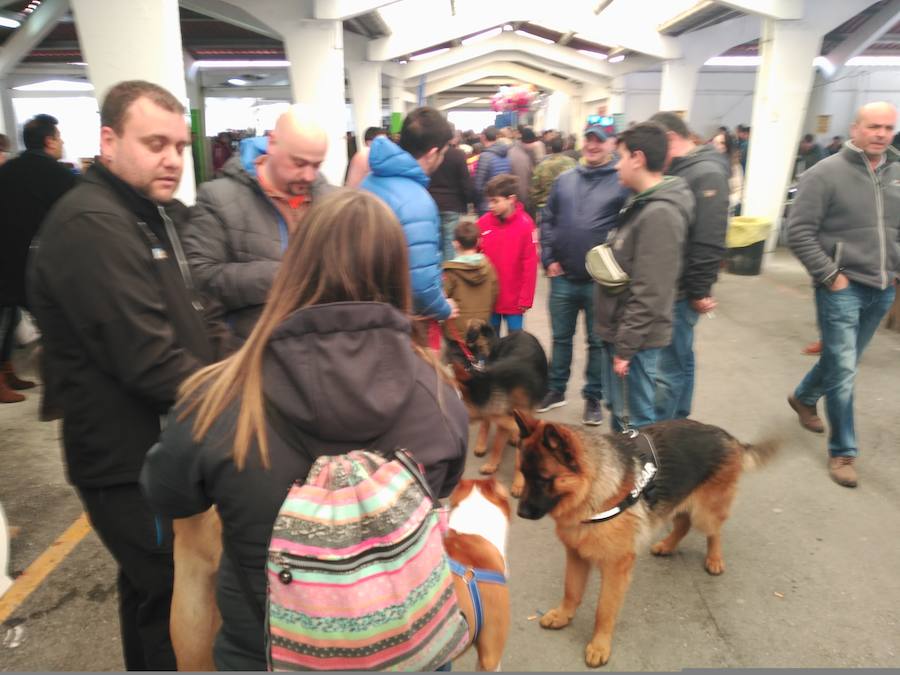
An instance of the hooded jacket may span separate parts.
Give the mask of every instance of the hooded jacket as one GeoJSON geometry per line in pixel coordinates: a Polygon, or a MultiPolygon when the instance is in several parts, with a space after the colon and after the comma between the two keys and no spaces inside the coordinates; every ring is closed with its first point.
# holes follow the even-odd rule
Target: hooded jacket
{"type": "Polygon", "coordinates": [[[839,153],[819,162],[801,176],[797,195],[791,208],[788,239],[791,250],[806,268],[816,285],[828,282],[840,271],[852,281],[878,289],[886,289],[900,273],[900,164],[896,161],[900,153],[889,147],[880,166],[873,170],[862,150],[848,141],[839,153]]]}
{"type": "Polygon", "coordinates": [[[694,197],[695,207],[693,219],[689,222],[684,247],[684,257],[678,297],[693,300],[708,297],[712,292],[712,286],[716,282],[721,261],[725,254],[725,240],[728,223],[728,213],[730,192],[729,183],[730,168],[721,160],[724,156],[709,145],[702,145],[684,156],[673,159],[667,173],[685,179],[694,197]]]}
{"type": "Polygon", "coordinates": [[[363,180],[361,187],[382,199],[392,210],[402,225],[408,245],[414,307],[414,311],[418,315],[440,320],[448,318],[452,310],[443,293],[441,269],[440,220],[436,204],[428,192],[429,179],[415,158],[386,137],[377,137],[372,143],[369,155],[371,173],[363,180]]]}
{"type": "Polygon", "coordinates": [[[687,183],[679,177],[666,177],[660,184],[635,196],[622,211],[618,228],[610,235],[609,242],[616,260],[630,279],[628,286],[616,294],[599,285],[596,293],[595,330],[603,340],[613,344],[615,356],[628,360],[638,351],[666,346],[671,342],[673,308],[682,260],[682,248],[688,224],[693,216],[694,200],[687,183]]]}
{"type": "Polygon", "coordinates": [[[575,169],[562,173],[554,182],[541,216],[541,232],[540,236],[542,265],[546,268],[554,262],[559,262],[567,279],[575,281],[589,281],[590,277],[585,268],[585,260],[589,249],[606,241],[609,232],[616,224],[619,213],[631,191],[620,184],[614,160],[600,166],[592,167],[580,163],[575,169]]]}
{"type": "Polygon", "coordinates": [[[99,164],[89,169],[81,183],[59,200],[44,221],[30,265],[29,298],[42,335],[44,349],[42,369],[47,375],[47,396],[63,409],[63,445],[69,479],[75,486],[89,488],[136,483],[146,453],[159,436],[161,415],[169,409],[182,382],[199,368],[223,357],[233,344],[223,324],[210,321],[200,297],[194,292],[186,260],[181,269],[169,233],[177,228],[187,209],[177,201],[164,207],[151,202],[99,164]]]}
{"type": "Polygon", "coordinates": [[[496,142],[485,149],[478,155],[478,163],[474,178],[474,185],[476,196],[478,214],[484,214],[488,209],[488,201],[484,193],[486,185],[494,176],[511,172],[511,167],[508,155],[510,146],[500,142],[496,142]]]}
{"type": "MultiPolygon", "coordinates": [[[[267,425],[270,469],[263,468],[256,446],[250,448],[244,470],[238,471],[231,456],[238,403],[228,408],[200,443],[191,439],[195,415],[180,419],[180,406],[173,409],[159,443],[149,452],[140,483],[150,504],[162,515],[177,518],[199,514],[215,504],[222,520],[225,543],[257,595],[260,605],[265,605],[267,551],[275,518],[293,482],[304,480],[315,457],[363,448],[388,451],[404,447],[425,467],[427,480],[437,496],[447,497],[462,476],[468,437],[468,414],[454,389],[440,378],[435,368],[412,350],[409,318],[389,305],[378,303],[335,303],[297,310],[275,329],[263,357],[263,393],[308,440],[302,448],[290,446],[267,425]]],[[[265,630],[243,594],[230,554],[221,556],[217,598],[223,621],[215,646],[215,661],[219,670],[265,670],[265,630]]]]}
{"type": "Polygon", "coordinates": [[[441,164],[430,177],[428,191],[436,203],[439,212],[445,212],[466,213],[468,206],[474,199],[474,190],[471,175],[468,168],[465,155],[459,148],[451,147],[447,151],[441,164]]]}
{"type": "Polygon", "coordinates": [[[513,214],[503,221],[490,211],[479,219],[478,224],[481,230],[481,248],[496,269],[499,285],[499,293],[493,311],[502,314],[521,314],[524,308],[530,308],[533,304],[535,290],[537,269],[537,258],[534,223],[525,211],[523,205],[517,202],[513,214]]]}
{"type": "Polygon", "coordinates": [[[486,321],[490,319],[498,293],[498,280],[494,267],[484,254],[478,253],[458,258],[443,263],[444,277],[444,288],[446,296],[455,300],[459,308],[459,315],[454,321],[458,335],[452,335],[449,325],[445,324],[445,334],[448,339],[453,340],[465,336],[469,321],[475,319],[486,321]]]}
{"type": "MultiPolygon", "coordinates": [[[[288,230],[278,209],[264,193],[256,178],[256,159],[267,151],[268,138],[245,139],[240,145],[240,156],[234,156],[224,165],[224,177],[199,185],[196,205],[191,210],[190,222],[184,233],[183,244],[197,282],[201,289],[220,302],[226,310],[228,320],[237,335],[246,338],[252,330],[261,313],[287,244],[288,230]]],[[[313,202],[334,189],[320,173],[311,186],[311,198],[313,202]]]]}

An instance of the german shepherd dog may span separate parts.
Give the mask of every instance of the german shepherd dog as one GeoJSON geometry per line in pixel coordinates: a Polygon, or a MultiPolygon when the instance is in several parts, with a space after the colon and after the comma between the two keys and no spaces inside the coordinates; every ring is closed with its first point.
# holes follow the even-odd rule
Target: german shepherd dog
{"type": "MultiPolygon", "coordinates": [[[[464,352],[462,347],[451,341],[448,352],[449,359],[471,419],[481,421],[474,452],[479,458],[487,453],[491,425],[496,428],[488,460],[480,469],[480,473],[487,475],[495,473],[501,461],[503,449],[507,443],[518,445],[519,438],[518,428],[512,414],[513,409],[532,411],[548,390],[548,366],[545,352],[536,338],[527,332],[517,331],[499,339],[490,323],[473,319],[466,328],[465,345],[475,363],[464,352]]],[[[513,496],[518,497],[524,484],[519,467],[519,456],[517,451],[515,477],[510,491],[513,496]]]]}
{"type": "Polygon", "coordinates": [[[541,627],[558,630],[569,624],[580,604],[592,564],[600,568],[602,582],[592,638],[584,651],[588,667],[602,666],[609,660],[614,625],[630,581],[637,550],[647,544],[655,529],[673,520],[672,532],[651,547],[653,555],[669,556],[693,525],[707,536],[706,571],[717,576],[725,570],[720,533],[730,509],[742,470],[761,466],[774,455],[778,444],[772,441],[750,446],[741,443],[722,429],[690,420],[665,421],[640,429],[647,439],[635,439],[625,434],[604,435],[587,429],[577,432],[568,427],[531,418],[516,412],[515,416],[521,432],[521,468],[526,484],[517,509],[520,517],[536,520],[549,513],[555,519],[557,536],[566,548],[565,594],[560,605],[541,616],[541,627]],[[590,518],[626,502],[648,457],[648,438],[658,460],[658,469],[647,495],[611,519],[600,522],[584,522],[590,518]]]}

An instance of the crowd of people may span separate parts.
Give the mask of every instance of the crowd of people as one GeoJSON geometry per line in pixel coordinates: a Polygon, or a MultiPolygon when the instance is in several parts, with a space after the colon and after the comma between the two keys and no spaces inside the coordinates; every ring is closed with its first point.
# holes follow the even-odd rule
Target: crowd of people
{"type": "MultiPolygon", "coordinates": [[[[561,133],[488,127],[477,136],[456,133],[439,111],[424,106],[408,113],[397,137],[372,126],[350,162],[344,188],[329,185],[319,169],[328,151],[328,138],[314,108],[295,104],[266,136],[248,138],[218,167],[219,177],[201,186],[191,209],[174,199],[190,139],[181,102],[157,84],[133,80],[113,86],[101,104],[100,158],[80,180],[58,165],[62,144],[55,119],[42,115],[25,125],[25,152],[0,168],[0,190],[8,205],[23,199],[24,185],[41,187],[25,225],[3,222],[3,361],[0,402],[17,402],[26,383],[12,372],[7,344],[19,306],[35,314],[42,336],[41,367],[49,417],[62,417],[66,469],[101,540],[117,561],[121,627],[128,670],[176,668],[169,627],[174,571],[173,538],[179,522],[218,508],[226,554],[218,567],[218,603],[223,622],[214,649],[219,669],[265,669],[265,628],[246,601],[241,578],[264,604],[266,551],[274,519],[290,484],[305,477],[315,457],[360,448],[409,448],[435,494],[445,498],[462,477],[468,442],[467,414],[440,359],[444,341],[459,340],[470,318],[489,320],[498,332],[526,329],[540,267],[548,278],[552,344],[549,390],[540,412],[565,405],[577,321],[583,312],[588,344],[582,421],[599,426],[607,407],[615,430],[690,416],[694,387],[694,330],[700,317],[717,307],[713,289],[724,253],[728,218],[735,210],[735,174],[744,168],[750,129],[739,126],[736,139],[725,128],[704,144],[677,113],[662,112],[613,136],[599,124],[583,129],[578,157],[561,133]],[[270,430],[267,411],[274,407],[304,437],[302,453],[270,430]],[[596,253],[605,269],[589,271],[585,260],[596,253]]],[[[897,111],[886,103],[862,107],[846,144],[804,172],[790,222],[790,244],[813,278],[824,348],[821,359],[788,400],[806,429],[824,431],[815,403],[826,396],[831,476],[842,485],[856,485],[852,388],[859,356],[892,301],[900,263],[900,192],[900,170],[888,151],[897,111]]]]}

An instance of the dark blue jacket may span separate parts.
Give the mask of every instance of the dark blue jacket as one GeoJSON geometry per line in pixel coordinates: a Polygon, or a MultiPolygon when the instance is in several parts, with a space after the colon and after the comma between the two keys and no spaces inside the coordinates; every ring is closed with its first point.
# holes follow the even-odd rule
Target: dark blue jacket
{"type": "Polygon", "coordinates": [[[451,310],[443,291],[440,240],[440,221],[436,204],[427,190],[429,179],[415,159],[407,152],[385,137],[378,137],[372,143],[369,155],[370,174],[362,181],[361,188],[371,192],[383,200],[392,210],[402,225],[408,246],[414,309],[415,314],[441,320],[449,318],[451,310]]]}
{"type": "Polygon", "coordinates": [[[492,178],[498,175],[511,173],[511,165],[507,156],[511,146],[498,142],[487,148],[480,154],[474,180],[474,184],[477,200],[478,211],[481,216],[488,210],[488,202],[484,192],[487,182],[492,178]]]}
{"type": "Polygon", "coordinates": [[[614,160],[598,167],[590,167],[582,164],[561,174],[554,182],[546,205],[542,211],[540,231],[542,265],[546,268],[553,262],[559,262],[567,279],[585,282],[590,279],[585,267],[586,255],[590,249],[606,241],[609,231],[616,225],[619,212],[630,194],[629,190],[620,184],[614,160]]]}

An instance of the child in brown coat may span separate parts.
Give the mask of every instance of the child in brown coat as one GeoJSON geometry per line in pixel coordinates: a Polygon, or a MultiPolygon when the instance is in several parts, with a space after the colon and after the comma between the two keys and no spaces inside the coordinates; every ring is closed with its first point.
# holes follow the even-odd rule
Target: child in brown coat
{"type": "Polygon", "coordinates": [[[455,228],[453,244],[456,256],[443,264],[444,289],[446,297],[455,301],[459,308],[459,315],[456,319],[445,322],[445,335],[448,340],[464,339],[468,324],[471,319],[490,320],[498,293],[498,285],[496,273],[491,263],[486,256],[477,250],[480,236],[480,229],[476,223],[464,221],[455,228]],[[455,334],[451,326],[456,326],[455,334]]]}

